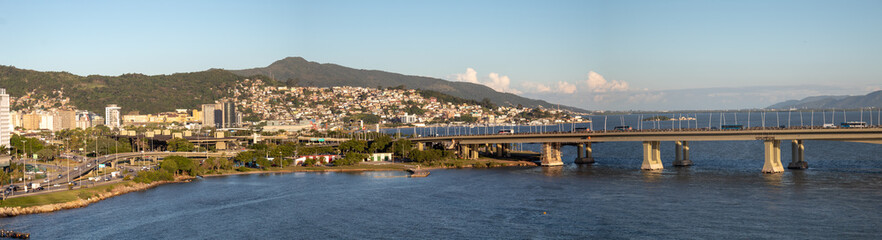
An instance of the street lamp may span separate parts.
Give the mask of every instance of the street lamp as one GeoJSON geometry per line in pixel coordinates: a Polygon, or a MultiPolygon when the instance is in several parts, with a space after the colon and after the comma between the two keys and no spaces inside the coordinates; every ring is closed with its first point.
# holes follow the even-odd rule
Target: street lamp
{"type": "MultiPolygon", "coordinates": [[[[23,158],[21,159],[22,163],[23,171],[22,182],[24,185],[25,181],[24,180],[26,176],[26,160],[23,158]]],[[[22,144],[22,150],[25,157],[27,156],[27,154],[25,142],[26,141],[24,138],[21,140],[22,144]]],[[[26,188],[27,186],[28,185],[23,186],[26,188]]]]}

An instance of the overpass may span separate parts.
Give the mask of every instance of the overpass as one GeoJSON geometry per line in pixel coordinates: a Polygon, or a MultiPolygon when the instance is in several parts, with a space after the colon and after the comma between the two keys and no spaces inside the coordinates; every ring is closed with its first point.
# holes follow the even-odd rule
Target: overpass
{"type": "Polygon", "coordinates": [[[763,172],[768,173],[784,172],[780,155],[780,145],[782,140],[790,140],[793,147],[793,159],[787,167],[793,169],[803,169],[807,167],[804,157],[804,140],[816,140],[839,141],[882,144],[882,128],[838,128],[828,129],[813,127],[815,128],[754,128],[743,130],[720,130],[698,129],[668,130],[606,131],[502,134],[445,136],[412,138],[410,140],[416,143],[418,148],[422,149],[426,143],[442,143],[450,149],[458,150],[458,154],[465,158],[477,158],[478,154],[477,149],[483,147],[486,151],[495,152],[497,156],[506,155],[511,143],[542,143],[542,154],[540,159],[543,166],[563,165],[560,156],[560,149],[563,144],[578,145],[577,163],[593,163],[591,142],[642,142],[644,156],[641,168],[647,170],[663,169],[659,147],[661,141],[675,141],[675,166],[687,166],[693,164],[689,158],[689,141],[764,141],[765,160],[763,172]]]}
{"type": "MultiPolygon", "coordinates": [[[[104,164],[131,158],[140,157],[157,157],[180,156],[191,158],[223,157],[229,158],[236,156],[236,152],[231,151],[229,152],[128,152],[105,155],[90,159],[85,161],[77,167],[77,170],[69,170],[70,177],[74,178],[82,176],[91,171],[97,169],[99,164],[104,164]]],[[[62,184],[66,183],[67,178],[62,179],[56,179],[51,181],[50,184],[56,184],[54,183],[62,184]]],[[[62,175],[67,176],[67,173],[62,175]]]]}

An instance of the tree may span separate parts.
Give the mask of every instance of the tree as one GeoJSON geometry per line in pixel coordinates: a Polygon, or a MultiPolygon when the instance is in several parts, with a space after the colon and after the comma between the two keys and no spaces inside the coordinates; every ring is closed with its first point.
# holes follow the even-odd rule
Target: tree
{"type": "Polygon", "coordinates": [[[336,159],[333,165],[342,166],[354,165],[362,161],[368,156],[365,154],[352,152],[347,154],[342,158],[336,159]]]}
{"type": "Polygon", "coordinates": [[[375,138],[370,144],[369,151],[371,153],[383,152],[387,152],[392,142],[392,140],[390,136],[384,134],[375,138]]]}
{"type": "Polygon", "coordinates": [[[316,166],[318,162],[317,159],[313,158],[309,157],[311,158],[307,158],[304,162],[304,165],[309,166],[316,166]]]}
{"type": "Polygon", "coordinates": [[[55,150],[52,148],[45,148],[35,153],[38,155],[38,156],[40,160],[45,161],[50,161],[55,159],[55,150]]]}
{"type": "Polygon", "coordinates": [[[253,150],[249,150],[251,151],[246,151],[238,153],[234,159],[239,162],[246,163],[256,163],[260,165],[262,166],[260,167],[265,167],[264,165],[259,163],[266,161],[267,161],[264,156],[253,150]]]}
{"type": "Polygon", "coordinates": [[[407,155],[413,147],[413,146],[410,140],[406,139],[397,139],[393,144],[393,153],[398,156],[403,157],[407,157],[407,155]]]}
{"type": "Polygon", "coordinates": [[[352,139],[341,143],[339,147],[342,152],[346,153],[355,152],[360,153],[364,153],[367,147],[367,142],[363,140],[358,140],[352,139]]]}
{"type": "Polygon", "coordinates": [[[194,147],[194,145],[188,141],[184,139],[180,138],[174,138],[167,141],[168,149],[170,151],[182,152],[186,152],[193,151],[194,147]]]}
{"type": "Polygon", "coordinates": [[[177,164],[178,172],[181,174],[185,174],[193,176],[199,174],[198,169],[191,159],[181,156],[170,156],[165,159],[168,160],[173,160],[177,164]]]}
{"type": "Polygon", "coordinates": [[[160,164],[160,169],[167,172],[172,174],[176,174],[179,170],[176,162],[174,159],[165,158],[160,164]]]}

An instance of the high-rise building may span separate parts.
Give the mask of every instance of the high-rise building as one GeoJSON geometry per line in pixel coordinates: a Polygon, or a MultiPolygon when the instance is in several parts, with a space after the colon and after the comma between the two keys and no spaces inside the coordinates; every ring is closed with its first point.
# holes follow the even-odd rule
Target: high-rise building
{"type": "Polygon", "coordinates": [[[114,128],[118,128],[122,125],[120,125],[121,121],[121,117],[120,110],[122,109],[115,104],[109,104],[105,109],[105,124],[107,127],[114,128]]]}
{"type": "Polygon", "coordinates": [[[214,119],[213,121],[216,128],[223,128],[223,111],[220,109],[215,109],[214,112],[213,117],[214,115],[214,119]]]}
{"type": "Polygon", "coordinates": [[[7,149],[11,147],[10,143],[11,135],[13,128],[11,120],[10,111],[10,100],[9,96],[6,92],[5,88],[0,88],[0,146],[5,146],[7,149]]]}
{"type": "Polygon", "coordinates": [[[215,119],[214,113],[216,109],[216,104],[202,104],[202,125],[207,127],[209,126],[216,127],[214,119],[215,119]]]}
{"type": "Polygon", "coordinates": [[[232,102],[224,102],[223,104],[222,102],[223,110],[223,124],[224,128],[231,128],[238,127],[238,120],[236,112],[236,107],[234,103],[232,102]]]}

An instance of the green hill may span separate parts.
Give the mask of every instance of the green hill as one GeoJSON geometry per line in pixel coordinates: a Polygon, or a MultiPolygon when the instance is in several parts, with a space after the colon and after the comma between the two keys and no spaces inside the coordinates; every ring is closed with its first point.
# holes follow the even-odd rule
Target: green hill
{"type": "Polygon", "coordinates": [[[104,113],[104,107],[108,104],[117,104],[121,106],[124,112],[137,111],[144,113],[155,113],[169,111],[179,108],[197,108],[200,104],[209,103],[226,96],[231,96],[227,89],[232,89],[237,81],[246,78],[224,70],[215,69],[199,72],[147,76],[142,74],[126,74],[118,76],[104,76],[98,75],[80,76],[65,72],[43,72],[0,65],[0,88],[6,88],[8,94],[14,97],[20,97],[33,90],[37,96],[44,95],[53,95],[54,90],[63,90],[64,96],[70,98],[72,104],[78,108],[100,113],[104,113]]]}
{"type": "MultiPolygon", "coordinates": [[[[363,70],[350,68],[334,64],[322,64],[308,61],[299,57],[289,57],[273,63],[266,67],[231,71],[242,76],[260,75],[273,76],[276,80],[285,82],[291,86],[305,86],[322,87],[345,86],[370,87],[394,87],[403,85],[409,89],[419,89],[430,90],[457,97],[481,102],[485,97],[494,104],[502,106],[513,106],[522,105],[528,107],[542,106],[548,108],[557,108],[557,104],[552,104],[545,101],[525,98],[509,93],[498,92],[484,85],[464,82],[453,82],[445,80],[427,77],[413,76],[374,70],[363,70]]],[[[560,106],[562,108],[582,112],[586,111],[572,107],[560,106]]]]}

